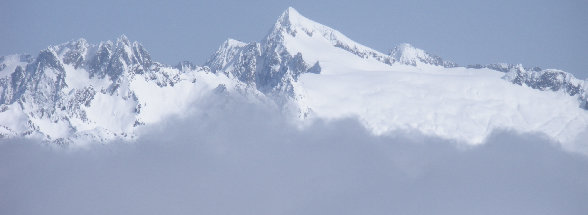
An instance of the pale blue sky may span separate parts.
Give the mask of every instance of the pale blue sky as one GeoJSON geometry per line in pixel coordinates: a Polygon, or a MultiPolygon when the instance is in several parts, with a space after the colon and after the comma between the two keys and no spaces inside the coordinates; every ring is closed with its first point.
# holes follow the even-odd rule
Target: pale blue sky
{"type": "Polygon", "coordinates": [[[88,1],[70,0],[44,1],[11,0],[0,2],[0,55],[19,53],[30,53],[36,55],[38,51],[52,44],[56,44],[83,37],[92,43],[115,38],[124,33],[131,39],[139,41],[148,49],[155,60],[168,64],[174,64],[182,60],[189,60],[201,65],[223,41],[229,37],[245,41],[258,41],[265,35],[282,11],[290,5],[309,18],[337,29],[355,41],[387,53],[395,44],[407,42],[462,65],[478,63],[484,64],[500,62],[519,63],[550,68],[559,68],[573,73],[582,78],[588,78],[588,0],[541,0],[537,1],[505,0],[481,1],[462,0],[440,1],[436,0],[392,1],[387,0],[343,1],[294,0],[286,1],[261,0],[255,1],[193,1],[179,0],[159,1],[117,0],[88,1]]]}

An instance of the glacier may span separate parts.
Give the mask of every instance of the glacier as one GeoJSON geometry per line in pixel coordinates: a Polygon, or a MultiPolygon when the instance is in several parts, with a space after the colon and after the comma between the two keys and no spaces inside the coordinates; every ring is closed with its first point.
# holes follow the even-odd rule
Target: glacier
{"type": "Polygon", "coordinates": [[[222,94],[242,96],[252,103],[271,106],[279,109],[302,129],[316,120],[356,119],[375,135],[386,135],[396,131],[413,131],[470,145],[482,144],[495,130],[510,130],[523,133],[541,133],[568,149],[587,153],[588,115],[588,85],[571,74],[557,69],[545,69],[514,64],[499,64],[462,66],[407,44],[401,44],[384,53],[357,43],[340,32],[305,17],[293,8],[288,8],[279,17],[266,36],[259,41],[245,42],[229,38],[201,67],[189,62],[182,62],[175,66],[154,62],[145,48],[138,42],[132,42],[124,35],[114,41],[106,41],[95,45],[81,39],[49,47],[34,57],[27,55],[13,55],[0,57],[0,138],[22,137],[39,139],[52,143],[75,146],[82,146],[93,143],[107,143],[115,140],[134,141],[142,134],[143,128],[160,123],[170,117],[181,117],[194,112],[199,101],[222,94]]]}

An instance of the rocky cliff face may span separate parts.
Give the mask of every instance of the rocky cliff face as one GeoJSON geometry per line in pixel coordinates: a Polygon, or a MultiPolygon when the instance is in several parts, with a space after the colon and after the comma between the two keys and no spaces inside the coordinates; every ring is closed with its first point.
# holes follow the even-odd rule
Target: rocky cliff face
{"type": "Polygon", "coordinates": [[[227,40],[210,59],[205,65],[211,68],[212,72],[220,72],[230,75],[268,95],[293,97],[292,82],[296,80],[299,75],[303,73],[320,73],[320,64],[317,62],[305,62],[301,53],[292,53],[286,49],[285,36],[295,36],[301,29],[297,25],[301,17],[294,9],[287,9],[280,17],[268,35],[260,42],[245,43],[231,39],[227,40]]]}
{"type": "Polygon", "coordinates": [[[520,65],[509,67],[509,70],[504,77],[504,79],[513,83],[514,84],[527,86],[542,91],[560,91],[572,96],[577,96],[580,101],[580,107],[588,110],[588,96],[585,81],[577,79],[571,74],[560,70],[550,69],[544,69],[536,68],[526,69],[520,65]]]}
{"type": "MultiPolygon", "coordinates": [[[[188,111],[192,104],[207,94],[219,94],[235,93],[246,96],[267,99],[286,109],[294,109],[300,118],[304,118],[313,112],[302,78],[309,82],[313,80],[346,80],[351,73],[365,72],[356,79],[365,79],[371,74],[404,73],[415,73],[424,80],[416,80],[411,76],[401,76],[421,87],[429,86],[417,84],[427,82],[426,78],[455,81],[456,74],[485,73],[500,74],[503,80],[540,91],[557,91],[579,98],[579,106],[588,110],[587,84],[570,74],[559,70],[535,68],[525,68],[520,65],[506,64],[477,65],[462,67],[407,44],[398,45],[387,55],[355,42],[333,29],[303,17],[294,8],[289,8],[282,14],[266,36],[258,42],[247,43],[231,39],[226,40],[202,67],[184,61],[173,67],[154,61],[139,42],[131,42],[123,35],[115,41],[102,42],[97,45],[89,44],[83,39],[49,47],[34,57],[27,55],[15,55],[0,57],[0,137],[24,136],[41,138],[52,142],[65,143],[89,141],[107,142],[117,138],[131,140],[137,135],[136,130],[146,124],[155,124],[168,116],[188,111]]],[[[353,84],[351,92],[368,92],[371,96],[381,89],[390,87],[388,83],[360,88],[353,84]]],[[[344,98],[343,92],[329,92],[329,97],[344,98]]],[[[343,103],[331,105],[337,107],[364,105],[343,103]]],[[[371,81],[357,80],[358,86],[364,81],[371,81]]],[[[330,89],[318,84],[319,88],[330,89]]],[[[479,81],[475,76],[472,80],[479,81]]]]}
{"type": "MultiPolygon", "coordinates": [[[[89,44],[83,39],[73,41],[42,50],[36,58],[24,55],[18,57],[18,61],[14,62],[15,56],[8,56],[13,60],[9,63],[6,56],[2,60],[5,69],[11,66],[15,67],[12,72],[2,71],[4,75],[0,77],[0,117],[3,121],[0,131],[0,136],[34,136],[54,142],[67,143],[83,139],[91,141],[107,141],[118,138],[127,139],[134,138],[134,128],[143,124],[151,118],[150,114],[165,114],[174,111],[163,109],[156,113],[143,113],[145,109],[149,110],[153,106],[157,106],[148,98],[139,94],[152,93],[158,89],[168,90],[179,84],[188,83],[192,86],[212,84],[207,89],[211,90],[221,85],[232,85],[228,79],[216,78],[210,83],[205,80],[195,84],[202,76],[210,75],[209,69],[195,66],[187,61],[176,67],[167,66],[153,61],[147,51],[137,42],[132,43],[123,35],[114,42],[108,41],[95,45],[89,44]]],[[[183,91],[180,86],[175,91],[183,91]]]]}

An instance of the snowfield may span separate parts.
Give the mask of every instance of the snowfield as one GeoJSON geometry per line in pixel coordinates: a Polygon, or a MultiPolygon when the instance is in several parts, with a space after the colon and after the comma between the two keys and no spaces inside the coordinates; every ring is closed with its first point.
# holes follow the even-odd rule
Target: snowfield
{"type": "Polygon", "coordinates": [[[525,133],[541,133],[568,149],[588,153],[588,143],[583,135],[588,134],[588,88],[586,82],[560,70],[533,68],[525,69],[521,65],[497,64],[484,66],[462,67],[407,44],[401,44],[385,54],[355,42],[339,32],[303,16],[291,7],[280,16],[268,35],[259,42],[247,43],[231,39],[222,44],[204,66],[196,66],[186,61],[176,66],[164,65],[153,61],[140,43],[130,41],[123,35],[114,42],[108,41],[95,46],[82,39],[51,47],[42,51],[36,59],[23,55],[13,55],[0,58],[0,136],[8,138],[21,136],[42,138],[47,141],[79,145],[91,142],[107,142],[118,139],[134,141],[144,125],[156,125],[171,117],[184,117],[193,112],[194,106],[204,98],[218,94],[229,94],[250,98],[252,103],[279,107],[286,113],[294,112],[291,121],[303,127],[317,120],[357,119],[375,135],[384,135],[397,131],[416,131],[423,134],[472,145],[482,144],[496,130],[509,130],[525,133]]]}
{"type": "Polygon", "coordinates": [[[300,77],[298,89],[302,98],[300,105],[310,107],[315,118],[338,119],[342,117],[356,117],[375,134],[383,134],[396,130],[417,130],[426,134],[473,144],[481,144],[494,129],[510,129],[521,132],[541,132],[562,143],[569,144],[576,142],[577,135],[586,130],[588,123],[588,114],[586,110],[580,109],[576,98],[560,92],[542,92],[523,86],[513,85],[501,79],[501,73],[489,70],[476,70],[461,68],[429,68],[418,71],[403,71],[401,67],[392,66],[388,71],[365,71],[359,70],[337,71],[341,74],[305,74],[300,77]]]}
{"type": "Polygon", "coordinates": [[[579,108],[578,99],[563,92],[539,91],[526,86],[516,85],[504,80],[505,73],[485,68],[477,69],[461,67],[448,67],[428,64],[419,60],[429,58],[425,52],[405,44],[400,45],[402,52],[396,50],[397,62],[390,64],[383,63],[372,58],[363,58],[332,44],[342,44],[371,52],[375,51],[355,43],[336,31],[328,28],[303,17],[292,8],[287,12],[290,19],[290,30],[297,32],[295,35],[284,33],[284,47],[291,53],[301,53],[305,61],[311,64],[318,62],[321,68],[321,74],[305,73],[300,76],[294,90],[300,107],[310,109],[313,117],[321,119],[339,119],[347,117],[356,118],[376,135],[380,135],[399,130],[415,130],[426,134],[470,144],[481,144],[496,129],[513,130],[519,132],[536,132],[543,133],[568,148],[575,148],[577,143],[588,144],[585,139],[577,139],[580,134],[588,130],[588,111],[579,108]],[[342,38],[340,42],[333,42],[333,38],[342,38]]]}

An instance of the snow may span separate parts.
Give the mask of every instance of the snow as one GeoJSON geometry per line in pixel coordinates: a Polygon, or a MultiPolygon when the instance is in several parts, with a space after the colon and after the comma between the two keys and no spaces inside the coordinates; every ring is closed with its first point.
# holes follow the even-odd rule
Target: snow
{"type": "MultiPolygon", "coordinates": [[[[348,49],[347,52],[351,53],[350,49],[357,54],[362,55],[362,58],[370,58],[374,57],[381,58],[386,58],[386,55],[356,42],[346,36],[338,31],[309,19],[303,16],[293,8],[289,7],[279,18],[269,36],[266,40],[270,39],[277,34],[283,37],[298,38],[304,38],[304,36],[311,37],[316,39],[321,38],[328,42],[333,47],[343,50],[348,49]]],[[[296,52],[291,52],[291,54],[296,54],[296,52]]],[[[287,44],[290,42],[284,42],[287,44]]],[[[314,50],[319,50],[318,48],[314,50]]]]}
{"type": "Polygon", "coordinates": [[[5,65],[4,69],[0,66],[0,79],[4,78],[8,76],[13,73],[18,66],[20,66],[24,69],[26,68],[27,62],[22,62],[21,59],[21,55],[17,54],[13,54],[15,55],[9,55],[2,57],[5,59],[2,61],[0,61],[0,65],[5,65]]]}
{"type": "MultiPolygon", "coordinates": [[[[578,98],[561,92],[542,91],[504,81],[504,73],[489,69],[469,69],[462,67],[446,68],[441,65],[432,65],[419,61],[432,57],[424,51],[405,44],[398,46],[398,56],[388,56],[353,41],[339,32],[302,16],[294,8],[289,8],[279,19],[270,33],[262,43],[245,43],[229,38],[215,54],[217,58],[210,64],[226,71],[237,69],[233,64],[245,46],[278,43],[275,51],[286,51],[293,56],[300,54],[307,66],[320,65],[320,74],[304,73],[298,77],[278,77],[280,81],[291,83],[293,93],[284,103],[288,105],[294,104],[300,111],[297,116],[305,126],[315,119],[331,120],[347,118],[356,118],[375,135],[386,135],[396,131],[412,131],[474,145],[483,143],[490,134],[498,129],[542,133],[569,148],[580,141],[582,133],[588,131],[588,111],[579,108],[578,98]],[[415,60],[415,66],[402,62],[415,60]],[[391,64],[391,58],[401,62],[391,64]]],[[[85,62],[97,52],[98,46],[86,44],[84,39],[56,46],[50,49],[60,60],[64,67],[67,87],[62,89],[63,101],[70,101],[76,91],[91,87],[95,93],[88,104],[76,104],[82,109],[74,114],[60,111],[59,106],[52,117],[37,116],[31,111],[43,109],[29,102],[24,103],[24,111],[16,104],[0,106],[5,111],[0,113],[0,134],[10,136],[21,134],[29,129],[29,119],[39,132],[53,139],[75,136],[85,140],[98,139],[107,141],[119,136],[129,139],[134,138],[139,124],[155,125],[173,116],[182,117],[188,116],[202,99],[213,94],[218,86],[224,86],[228,92],[251,98],[256,98],[265,96],[251,83],[240,82],[232,73],[212,73],[203,68],[179,70],[168,66],[145,68],[146,72],[136,74],[128,71],[130,67],[143,65],[125,65],[126,61],[122,60],[124,71],[115,83],[107,76],[90,78],[87,65],[77,68],[62,62],[66,52],[81,45],[85,62]]],[[[128,57],[143,60],[149,57],[135,56],[133,49],[141,45],[136,42],[131,44],[123,34],[117,41],[117,50],[123,52],[119,57],[128,57]]],[[[5,77],[18,65],[27,65],[20,61],[19,54],[3,58],[8,67],[0,72],[0,78],[5,77]]],[[[44,68],[45,75],[53,81],[59,72],[51,68],[44,68]]],[[[39,92],[51,93],[50,85],[46,84],[38,87],[39,92]]],[[[586,89],[585,83],[565,75],[566,81],[574,81],[586,89]]],[[[274,64],[271,71],[280,71],[281,64],[274,64]]],[[[110,41],[101,44],[114,44],[110,41]]],[[[263,98],[274,99],[270,96],[263,98]]]]}
{"type": "Polygon", "coordinates": [[[64,121],[58,120],[60,121],[51,121],[50,119],[46,118],[35,118],[31,117],[30,119],[34,125],[35,124],[39,128],[39,132],[47,136],[50,140],[54,140],[60,138],[65,138],[69,137],[70,133],[70,127],[68,123],[64,121]]]}
{"type": "Polygon", "coordinates": [[[226,46],[233,47],[243,47],[247,45],[248,44],[241,41],[230,38],[225,42],[226,46]]]}
{"type": "Polygon", "coordinates": [[[317,34],[312,34],[312,36],[305,34],[300,34],[293,36],[286,34],[284,37],[284,43],[288,52],[294,55],[298,53],[302,53],[302,57],[304,61],[311,65],[318,61],[321,67],[324,68],[320,73],[327,74],[336,74],[357,69],[374,70],[380,70],[385,69],[389,66],[372,58],[364,59],[358,57],[352,53],[334,46],[325,38],[317,34]],[[348,60],[348,62],[341,64],[341,60],[348,60]]]}
{"type": "Polygon", "coordinates": [[[318,61],[321,67],[321,74],[306,73],[300,76],[297,83],[293,84],[296,101],[300,110],[311,110],[311,118],[326,119],[358,118],[373,134],[382,135],[401,130],[417,131],[426,134],[475,145],[483,143],[490,134],[497,129],[514,130],[518,132],[536,132],[545,134],[556,141],[571,147],[577,136],[588,129],[588,112],[580,108],[577,98],[561,92],[539,91],[528,87],[515,85],[502,79],[504,73],[488,69],[445,68],[420,62],[418,58],[429,58],[427,53],[408,44],[402,44],[397,47],[397,56],[391,56],[403,63],[415,61],[416,65],[386,64],[373,58],[363,58],[349,51],[336,46],[334,41],[341,41],[351,47],[359,47],[365,50],[372,51],[334,30],[305,18],[291,7],[279,18],[283,23],[285,18],[291,25],[285,26],[298,33],[280,32],[283,39],[283,45],[292,56],[300,52],[306,64],[312,65],[318,61]]]}
{"type": "Polygon", "coordinates": [[[424,50],[418,49],[407,43],[402,43],[395,48],[391,54],[393,58],[403,63],[408,64],[416,63],[417,64],[423,64],[417,59],[421,58],[425,58],[429,56],[427,54],[424,50]]]}
{"type": "Polygon", "coordinates": [[[13,137],[17,136],[18,132],[27,130],[26,123],[28,119],[26,115],[22,110],[18,104],[12,104],[10,105],[0,105],[0,110],[3,112],[0,112],[0,136],[5,135],[3,136],[13,137]]]}
{"type": "Polygon", "coordinates": [[[148,81],[142,78],[137,78],[130,83],[130,87],[133,91],[141,103],[141,111],[138,117],[142,122],[150,124],[159,122],[164,119],[172,115],[179,116],[184,115],[191,112],[190,109],[196,100],[203,98],[207,92],[208,93],[220,84],[229,85],[235,85],[227,78],[221,78],[225,75],[220,75],[209,73],[192,71],[192,74],[182,76],[182,81],[178,82],[174,86],[160,87],[156,83],[148,81]],[[191,80],[198,80],[193,84],[191,80]]]}
{"type": "Polygon", "coordinates": [[[288,19],[289,24],[291,25],[290,28],[302,30],[308,34],[319,33],[323,37],[327,39],[332,42],[336,42],[338,41],[350,45],[359,49],[377,53],[379,52],[358,43],[352,40],[338,31],[309,19],[301,15],[298,11],[291,7],[289,7],[286,12],[282,15],[282,19],[288,19]]]}
{"type": "Polygon", "coordinates": [[[342,44],[360,53],[365,53],[368,57],[370,52],[371,53],[382,56],[386,56],[381,53],[353,41],[341,33],[335,30],[306,18],[301,15],[294,8],[289,8],[280,18],[274,30],[282,38],[284,47],[293,56],[301,52],[303,60],[309,65],[313,65],[318,61],[322,69],[321,73],[326,75],[329,74],[335,74],[350,71],[357,69],[369,70],[383,70],[389,68],[387,65],[373,58],[367,57],[366,58],[360,57],[358,55],[340,47],[341,43],[342,44]],[[285,31],[285,28],[298,33],[292,34],[285,31]],[[341,64],[341,60],[350,61],[341,64]]]}
{"type": "Polygon", "coordinates": [[[247,44],[243,42],[229,38],[222,44],[216,52],[215,55],[216,56],[215,61],[209,62],[208,63],[215,67],[217,67],[220,69],[225,68],[230,69],[234,66],[231,64],[231,60],[233,60],[242,48],[246,46],[247,44]]]}
{"type": "Polygon", "coordinates": [[[87,114],[87,117],[91,125],[96,125],[89,128],[98,127],[106,128],[115,133],[120,133],[130,131],[135,121],[134,111],[136,106],[136,102],[131,100],[126,100],[121,97],[114,95],[110,95],[102,93],[97,93],[91,103],[90,107],[83,107],[87,114]]]}
{"type": "MultiPolygon", "coordinates": [[[[305,98],[304,105],[312,109],[315,118],[336,119],[348,117],[356,117],[375,134],[382,134],[399,130],[416,130],[428,135],[433,135],[470,144],[480,144],[496,129],[510,129],[520,132],[540,132],[564,144],[572,142],[588,125],[588,112],[579,108],[577,98],[558,92],[544,92],[521,86],[511,84],[501,79],[502,73],[486,69],[479,70],[460,68],[449,69],[438,67],[433,70],[413,71],[407,72],[393,66],[387,70],[373,71],[351,69],[345,72],[334,74],[326,72],[330,75],[305,74],[300,77],[300,96],[305,98]]],[[[351,62],[343,59],[339,62],[351,62]]]]}
{"type": "Polygon", "coordinates": [[[65,77],[65,81],[69,88],[77,89],[81,89],[88,86],[88,85],[92,86],[93,81],[89,78],[89,73],[84,69],[83,68],[79,69],[75,69],[72,65],[64,64],[63,63],[65,70],[69,72],[67,72],[65,77]]]}

